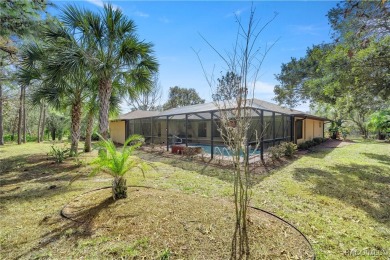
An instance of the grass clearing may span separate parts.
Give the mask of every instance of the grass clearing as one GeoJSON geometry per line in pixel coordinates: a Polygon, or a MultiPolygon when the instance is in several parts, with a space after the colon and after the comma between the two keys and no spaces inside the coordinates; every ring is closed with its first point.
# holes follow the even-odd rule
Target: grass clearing
{"type": "MultiPolygon", "coordinates": [[[[164,223],[157,226],[150,221],[143,221],[144,225],[149,222],[148,232],[135,236],[130,232],[129,219],[137,219],[134,210],[140,210],[144,204],[156,204],[152,208],[161,208],[161,214],[168,214],[170,205],[177,206],[177,214],[188,214],[197,207],[201,210],[216,210],[222,219],[228,217],[218,208],[232,197],[231,171],[193,162],[178,157],[168,158],[142,152],[135,155],[153,162],[154,167],[146,173],[145,179],[140,171],[127,175],[128,185],[143,185],[157,188],[161,197],[174,198],[162,204],[158,196],[147,203],[146,191],[138,191],[138,197],[129,195],[128,200],[118,201],[97,213],[91,223],[92,234],[85,233],[85,227],[77,227],[59,216],[59,210],[77,196],[92,189],[110,185],[111,178],[107,175],[98,175],[93,178],[82,178],[68,187],[69,180],[79,173],[89,174],[90,168],[85,164],[97,154],[81,155],[79,163],[67,158],[63,164],[56,164],[47,159],[46,153],[50,150],[50,143],[39,144],[29,143],[21,146],[9,145],[0,148],[0,200],[0,242],[2,258],[38,258],[67,256],[72,258],[104,256],[108,258],[146,256],[157,258],[199,258],[204,249],[184,251],[174,243],[164,243],[160,231],[154,238],[152,230],[164,227],[164,223]],[[183,198],[193,203],[174,203],[183,198]],[[200,208],[199,201],[209,206],[200,208]],[[124,224],[129,230],[122,230],[124,224]]],[[[390,171],[390,145],[385,143],[355,141],[355,144],[335,149],[319,148],[282,167],[257,176],[257,180],[252,192],[252,205],[275,213],[297,226],[313,242],[318,259],[348,259],[352,257],[348,252],[376,253],[377,259],[388,259],[390,255],[390,171]]],[[[199,230],[207,230],[207,225],[219,222],[210,217],[198,230],[196,225],[188,226],[188,234],[202,234],[199,230]]],[[[166,226],[172,223],[171,234],[179,227],[184,230],[183,224],[167,219],[166,226]]],[[[267,244],[259,242],[266,245],[261,251],[274,253],[267,244]]],[[[96,201],[111,197],[104,195],[96,197],[96,201]]],[[[182,215],[182,219],[190,219],[189,215],[182,215]]],[[[226,226],[230,221],[218,221],[226,226]]],[[[274,244],[283,239],[275,237],[274,244]]],[[[357,256],[363,260],[370,256],[357,256]]],[[[200,217],[208,214],[194,214],[200,217]]],[[[150,217],[157,213],[150,212],[150,217]]],[[[273,258],[284,258],[280,255],[273,258]]]]}

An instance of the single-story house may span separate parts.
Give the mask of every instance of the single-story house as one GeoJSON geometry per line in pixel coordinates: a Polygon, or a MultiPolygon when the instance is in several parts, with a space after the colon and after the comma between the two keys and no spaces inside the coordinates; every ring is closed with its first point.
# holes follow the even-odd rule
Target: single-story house
{"type": "MultiPolygon", "coordinates": [[[[220,109],[214,102],[209,103],[200,104],[170,109],[162,112],[156,111],[143,111],[137,110],[121,115],[116,119],[110,121],[110,131],[111,139],[115,142],[123,144],[127,137],[133,134],[140,134],[144,136],[146,143],[164,145],[169,150],[170,145],[174,144],[210,146],[210,153],[212,157],[215,152],[216,147],[223,147],[223,142],[218,129],[220,109]]],[[[268,147],[273,146],[285,141],[297,143],[298,144],[312,139],[316,137],[324,137],[324,124],[328,119],[308,114],[300,111],[287,108],[268,102],[257,99],[251,99],[248,109],[250,109],[251,123],[250,129],[248,132],[248,146],[255,143],[259,144],[261,156],[268,147]],[[262,134],[261,139],[258,138],[260,132],[262,134]]]]}

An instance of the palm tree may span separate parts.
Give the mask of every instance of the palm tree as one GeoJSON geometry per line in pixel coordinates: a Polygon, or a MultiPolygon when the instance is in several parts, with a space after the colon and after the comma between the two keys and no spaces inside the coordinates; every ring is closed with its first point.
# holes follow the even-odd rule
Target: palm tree
{"type": "MultiPolygon", "coordinates": [[[[43,74],[42,69],[42,61],[44,54],[41,48],[40,43],[36,42],[34,43],[30,43],[21,47],[20,50],[20,65],[16,74],[18,82],[21,88],[19,114],[18,137],[18,144],[22,143],[21,142],[21,130],[22,120],[23,118],[24,142],[25,142],[26,121],[25,108],[26,88],[31,87],[38,84],[38,85],[42,84],[42,78],[43,74]]],[[[44,113],[44,101],[39,102],[40,108],[40,115],[38,125],[38,142],[40,142],[43,135],[43,131],[40,130],[42,118],[42,114],[44,113]]],[[[33,105],[37,105],[37,103],[33,105]]],[[[42,127],[44,127],[44,123],[42,127]]]]}
{"type": "MultiPolygon", "coordinates": [[[[91,143],[94,121],[99,111],[99,107],[98,92],[96,91],[92,91],[90,96],[86,103],[86,118],[87,124],[86,128],[84,148],[84,152],[91,152],[92,148],[91,143]]],[[[110,115],[115,116],[119,114],[120,109],[119,104],[120,106],[120,101],[119,94],[115,93],[114,92],[110,99],[110,115]]],[[[93,84],[93,87],[98,86],[97,84],[93,84]]]]}
{"type": "Polygon", "coordinates": [[[108,136],[109,110],[109,103],[113,88],[113,82],[117,81],[122,89],[136,89],[143,90],[150,87],[152,74],[158,70],[158,64],[156,60],[153,56],[152,44],[141,41],[137,38],[134,22],[126,17],[121,10],[113,8],[112,4],[105,4],[103,12],[98,14],[70,5],[65,8],[61,17],[63,24],[77,33],[80,41],[88,45],[89,52],[83,56],[93,72],[99,79],[99,102],[100,106],[99,115],[99,131],[101,136],[106,140],[108,136]]]}
{"type": "Polygon", "coordinates": [[[118,152],[115,145],[112,140],[107,140],[101,137],[101,141],[98,144],[98,148],[107,151],[104,153],[99,153],[99,157],[93,163],[97,166],[94,170],[91,175],[95,174],[102,171],[107,173],[114,177],[112,184],[112,194],[114,200],[118,199],[122,199],[127,197],[127,191],[126,180],[123,175],[134,168],[139,168],[143,173],[147,166],[147,165],[138,158],[130,158],[133,152],[138,148],[144,143],[144,138],[139,135],[131,135],[125,142],[122,148],[122,152],[118,152]]]}
{"type": "Polygon", "coordinates": [[[73,33],[62,26],[56,24],[44,29],[45,44],[39,46],[33,43],[28,45],[25,49],[25,53],[22,65],[25,69],[27,74],[38,70],[36,66],[38,62],[41,67],[41,73],[37,73],[36,78],[42,79],[42,83],[33,93],[33,100],[37,105],[42,99],[57,108],[64,107],[70,107],[71,123],[71,146],[70,155],[76,155],[80,136],[80,130],[83,101],[88,97],[88,91],[92,89],[91,85],[93,82],[91,73],[87,70],[82,57],[86,51],[86,45],[76,39],[73,33]]]}

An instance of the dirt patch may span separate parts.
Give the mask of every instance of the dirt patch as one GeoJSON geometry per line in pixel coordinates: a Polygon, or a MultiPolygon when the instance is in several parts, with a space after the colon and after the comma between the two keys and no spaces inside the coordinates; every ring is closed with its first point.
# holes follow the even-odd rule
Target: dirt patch
{"type": "MultiPolygon", "coordinates": [[[[155,259],[165,253],[173,259],[229,259],[230,247],[234,216],[233,206],[230,202],[191,195],[187,195],[179,192],[140,188],[129,188],[129,198],[113,202],[111,198],[110,188],[88,193],[76,199],[66,206],[63,211],[65,215],[73,219],[83,227],[83,233],[97,241],[103,241],[96,248],[100,254],[109,257],[137,257],[149,259],[155,259]],[[98,240],[107,237],[119,239],[115,239],[98,240]]],[[[309,259],[313,257],[310,246],[299,232],[273,216],[257,210],[251,209],[249,213],[249,227],[252,259],[309,259]]]]}

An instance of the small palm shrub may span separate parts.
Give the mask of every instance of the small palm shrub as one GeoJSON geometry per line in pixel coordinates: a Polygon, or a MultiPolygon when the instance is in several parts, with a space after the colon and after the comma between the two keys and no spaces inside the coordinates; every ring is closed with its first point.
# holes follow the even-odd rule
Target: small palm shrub
{"type": "Polygon", "coordinates": [[[52,144],[51,149],[48,154],[49,155],[53,157],[56,163],[62,163],[67,156],[69,156],[70,149],[65,147],[65,145],[62,147],[58,147],[52,144]]]}
{"type": "Polygon", "coordinates": [[[123,177],[125,173],[134,168],[140,168],[143,173],[146,165],[141,161],[137,161],[136,159],[130,159],[131,154],[144,143],[144,138],[140,135],[131,135],[125,142],[123,146],[121,152],[117,151],[116,147],[112,140],[106,140],[101,137],[102,140],[98,142],[97,147],[99,150],[99,154],[97,159],[92,163],[96,166],[92,174],[93,175],[102,171],[109,174],[114,177],[112,184],[112,194],[114,200],[118,199],[127,198],[127,190],[126,179],[123,177]]]}
{"type": "Polygon", "coordinates": [[[296,153],[297,149],[297,145],[292,142],[286,142],[279,145],[281,146],[281,147],[284,151],[284,155],[288,157],[291,157],[296,153]]]}

